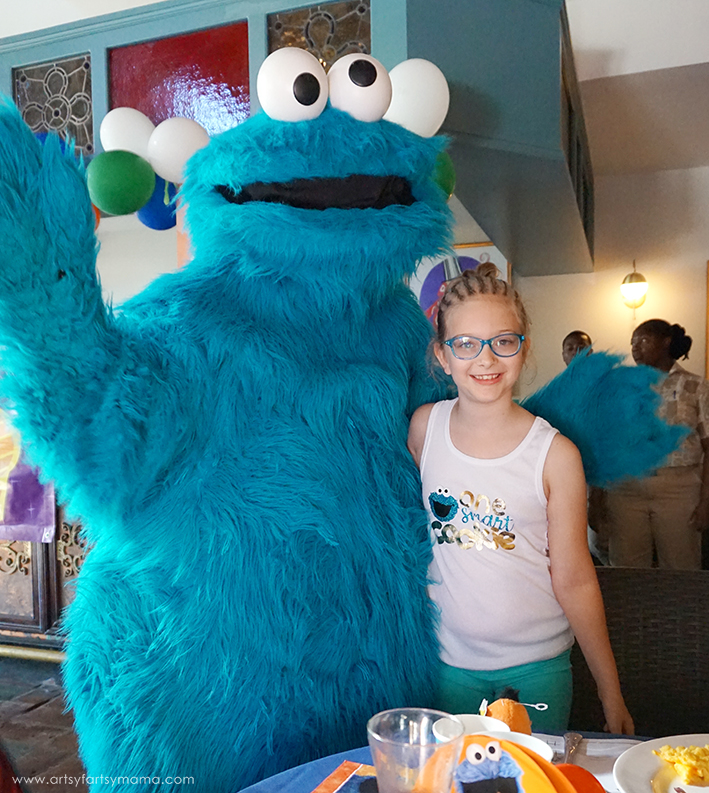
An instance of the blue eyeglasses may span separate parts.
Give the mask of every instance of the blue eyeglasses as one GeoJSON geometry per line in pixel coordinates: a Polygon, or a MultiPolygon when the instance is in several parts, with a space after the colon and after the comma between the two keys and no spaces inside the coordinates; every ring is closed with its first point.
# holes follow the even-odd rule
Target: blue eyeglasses
{"type": "Polygon", "coordinates": [[[447,340],[443,343],[448,346],[456,358],[463,360],[470,360],[479,356],[485,345],[489,346],[492,352],[499,357],[512,357],[519,353],[526,336],[513,333],[505,333],[485,340],[470,336],[458,336],[447,340]]]}

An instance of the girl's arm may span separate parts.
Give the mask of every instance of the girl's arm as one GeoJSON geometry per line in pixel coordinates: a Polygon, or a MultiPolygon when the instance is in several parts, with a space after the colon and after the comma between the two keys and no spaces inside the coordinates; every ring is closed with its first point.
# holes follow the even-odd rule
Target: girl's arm
{"type": "Polygon", "coordinates": [[[606,719],[606,727],[613,733],[634,734],[634,725],[622,696],[615,662],[608,635],[602,598],[587,543],[586,488],[580,454],[572,442],[558,434],[554,439],[545,464],[543,478],[548,501],[548,538],[553,590],[567,617],[595,681],[606,719]]]}

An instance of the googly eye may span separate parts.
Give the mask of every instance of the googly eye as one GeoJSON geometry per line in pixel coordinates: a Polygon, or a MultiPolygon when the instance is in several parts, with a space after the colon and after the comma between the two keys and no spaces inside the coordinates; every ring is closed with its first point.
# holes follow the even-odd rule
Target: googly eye
{"type": "Polygon", "coordinates": [[[488,759],[499,762],[501,758],[501,749],[499,741],[490,741],[485,747],[485,753],[488,759]]]}
{"type": "Polygon", "coordinates": [[[450,97],[449,88],[445,77],[439,68],[428,60],[415,58],[400,63],[390,71],[390,79],[392,86],[392,95],[391,102],[384,118],[424,137],[431,137],[436,133],[444,121],[448,111],[450,97]]]}
{"type": "Polygon", "coordinates": [[[330,101],[332,106],[348,113],[360,121],[373,122],[381,119],[389,106],[392,94],[391,83],[387,72],[380,62],[371,56],[363,53],[355,53],[344,56],[334,63],[328,74],[330,101]]]}
{"type": "Polygon", "coordinates": [[[472,743],[466,748],[466,759],[473,765],[481,764],[486,758],[486,751],[480,744],[472,743]]]}
{"type": "Polygon", "coordinates": [[[281,121],[299,121],[317,118],[325,107],[328,97],[328,83],[326,74],[317,58],[307,51],[296,47],[285,47],[274,52],[264,60],[257,77],[257,94],[261,107],[270,118],[281,121]]]}

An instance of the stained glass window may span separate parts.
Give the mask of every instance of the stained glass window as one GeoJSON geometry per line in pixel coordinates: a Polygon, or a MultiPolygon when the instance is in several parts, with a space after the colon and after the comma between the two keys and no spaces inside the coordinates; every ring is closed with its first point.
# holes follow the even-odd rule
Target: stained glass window
{"type": "Polygon", "coordinates": [[[345,54],[361,52],[371,53],[370,0],[346,0],[336,2],[324,3],[305,8],[275,13],[268,15],[268,39],[269,53],[286,46],[294,46],[306,49],[320,59],[327,70],[332,63],[345,54]]]}
{"type": "Polygon", "coordinates": [[[93,133],[90,54],[86,54],[49,62],[13,68],[13,97],[25,121],[35,134],[39,134],[54,131],[65,139],[73,138],[78,149],[87,154],[94,154],[93,133]]]}
{"type": "Polygon", "coordinates": [[[109,54],[110,107],[132,107],[142,112],[156,124],[170,117],[185,117],[198,121],[211,136],[234,126],[247,118],[250,112],[247,21],[112,49],[109,54]]]}

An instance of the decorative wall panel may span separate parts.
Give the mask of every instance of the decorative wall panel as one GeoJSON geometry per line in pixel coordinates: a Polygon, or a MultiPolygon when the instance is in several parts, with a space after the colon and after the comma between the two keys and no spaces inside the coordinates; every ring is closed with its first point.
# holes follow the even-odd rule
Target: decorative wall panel
{"type": "Polygon", "coordinates": [[[79,524],[67,521],[60,507],[57,511],[57,528],[54,542],[38,543],[0,540],[0,644],[8,643],[60,648],[62,641],[59,630],[62,611],[70,604],[75,595],[75,582],[88,550],[79,524]]]}
{"type": "Polygon", "coordinates": [[[15,617],[22,619],[30,620],[34,615],[33,578],[30,574],[31,570],[31,546],[29,542],[14,542],[0,541],[0,587],[1,599],[0,614],[11,614],[15,617]]]}
{"type": "Polygon", "coordinates": [[[71,584],[77,577],[85,559],[87,551],[85,539],[81,536],[82,528],[80,524],[62,521],[57,540],[57,559],[62,598],[61,606],[64,607],[72,601],[74,596],[74,588],[71,584]]]}
{"type": "Polygon", "coordinates": [[[306,49],[318,57],[327,70],[339,58],[347,53],[371,52],[370,0],[347,0],[338,2],[325,3],[305,8],[275,13],[268,15],[268,41],[269,53],[286,46],[293,46],[306,49]]]}
{"type": "Polygon", "coordinates": [[[190,33],[111,49],[108,56],[110,93],[109,98],[110,108],[130,107],[141,111],[156,124],[168,118],[180,116],[193,119],[202,125],[211,136],[234,126],[247,118],[250,112],[248,53],[248,27],[246,21],[190,33]]]}
{"type": "Polygon", "coordinates": [[[64,139],[73,138],[76,142],[77,148],[90,155],[94,153],[91,78],[91,63],[89,53],[77,56],[44,63],[13,68],[13,97],[22,114],[25,121],[35,134],[56,132],[64,139]]]}

